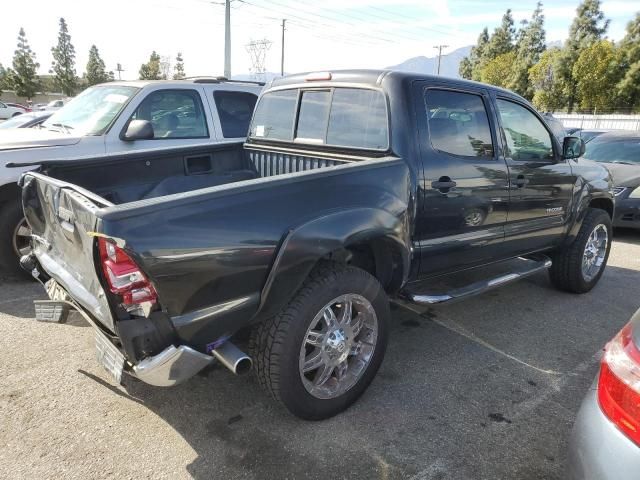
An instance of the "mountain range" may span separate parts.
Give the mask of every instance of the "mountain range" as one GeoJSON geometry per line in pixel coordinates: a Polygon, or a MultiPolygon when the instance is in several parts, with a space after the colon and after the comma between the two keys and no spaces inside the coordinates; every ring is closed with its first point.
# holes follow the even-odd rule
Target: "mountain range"
{"type": "MultiPolygon", "coordinates": [[[[409,72],[436,74],[438,61],[437,56],[432,57],[420,56],[410,58],[399,64],[387,67],[391,69],[409,72]]],[[[449,77],[459,78],[459,65],[463,58],[469,55],[472,46],[470,45],[455,50],[442,56],[440,70],[440,75],[449,77]]]]}

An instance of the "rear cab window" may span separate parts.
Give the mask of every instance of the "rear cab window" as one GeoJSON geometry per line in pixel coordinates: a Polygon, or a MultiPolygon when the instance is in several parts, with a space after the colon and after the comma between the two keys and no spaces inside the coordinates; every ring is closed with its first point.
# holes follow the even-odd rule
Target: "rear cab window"
{"type": "Polygon", "coordinates": [[[382,91],[365,88],[332,87],[308,89],[291,89],[268,92],[262,96],[256,108],[250,131],[250,137],[255,140],[268,140],[334,147],[386,151],[389,147],[389,126],[386,99],[382,91]]]}
{"type": "Polygon", "coordinates": [[[257,100],[257,95],[249,92],[218,90],[213,92],[214,101],[221,125],[222,133],[224,138],[233,138],[246,137],[248,132],[252,114],[257,100]]]}
{"type": "Polygon", "coordinates": [[[493,158],[494,152],[489,121],[485,105],[481,96],[476,94],[455,91],[432,89],[428,89],[425,94],[430,139],[432,147],[437,151],[461,157],[472,157],[493,158]]]}

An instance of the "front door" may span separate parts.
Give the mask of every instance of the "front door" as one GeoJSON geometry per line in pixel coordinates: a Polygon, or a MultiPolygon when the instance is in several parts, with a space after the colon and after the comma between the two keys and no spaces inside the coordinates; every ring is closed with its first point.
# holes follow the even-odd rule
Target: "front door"
{"type": "Polygon", "coordinates": [[[559,143],[543,120],[528,106],[513,99],[496,97],[496,103],[503,139],[505,156],[510,174],[510,205],[505,232],[505,251],[515,255],[549,247],[562,240],[569,213],[575,179],[569,163],[561,158],[561,148],[559,143]]]}
{"type": "Polygon", "coordinates": [[[420,251],[421,264],[420,273],[425,276],[468,267],[496,258],[503,240],[509,200],[507,165],[497,155],[494,117],[489,96],[485,89],[466,86],[454,89],[429,84],[416,86],[417,107],[421,152],[424,174],[416,225],[416,246],[420,251]]]}

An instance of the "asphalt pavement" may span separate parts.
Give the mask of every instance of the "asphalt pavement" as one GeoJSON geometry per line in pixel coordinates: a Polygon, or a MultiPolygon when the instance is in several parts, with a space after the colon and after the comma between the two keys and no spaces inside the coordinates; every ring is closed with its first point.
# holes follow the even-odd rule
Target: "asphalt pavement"
{"type": "Polygon", "coordinates": [[[374,382],[358,403],[343,414],[323,422],[299,421],[263,394],[252,375],[237,378],[218,365],[175,388],[157,388],[127,377],[124,386],[116,386],[95,360],[92,329],[78,317],[63,325],[38,323],[33,318],[32,299],[44,297],[41,286],[30,281],[0,280],[0,478],[98,478],[299,479],[303,478],[388,479],[563,479],[569,432],[581,400],[594,377],[602,346],[621,328],[640,305],[640,233],[618,231],[604,278],[591,293],[580,296],[554,291],[544,273],[466,301],[417,313],[394,305],[393,326],[386,358],[374,382]]]}

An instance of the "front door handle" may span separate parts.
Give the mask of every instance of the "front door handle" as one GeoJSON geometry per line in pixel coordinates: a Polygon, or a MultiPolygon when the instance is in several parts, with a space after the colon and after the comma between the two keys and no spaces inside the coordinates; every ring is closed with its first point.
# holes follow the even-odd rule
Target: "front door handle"
{"type": "Polygon", "coordinates": [[[517,186],[515,187],[521,188],[528,184],[529,182],[530,181],[523,176],[525,175],[518,175],[514,183],[517,186]]]}
{"type": "Polygon", "coordinates": [[[436,181],[431,181],[431,187],[439,190],[444,193],[448,192],[449,189],[454,188],[457,184],[455,181],[451,180],[451,178],[447,176],[442,176],[436,181]]]}

